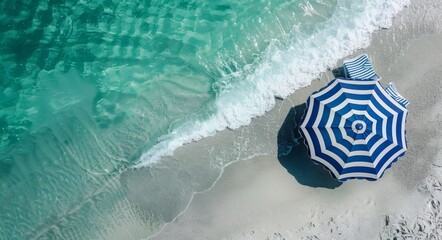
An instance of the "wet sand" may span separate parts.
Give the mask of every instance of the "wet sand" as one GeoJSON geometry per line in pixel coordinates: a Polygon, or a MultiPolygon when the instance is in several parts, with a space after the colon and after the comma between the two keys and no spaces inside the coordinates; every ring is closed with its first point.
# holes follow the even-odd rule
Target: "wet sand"
{"type": "Polygon", "coordinates": [[[285,100],[278,100],[276,107],[261,117],[254,119],[250,125],[236,130],[227,130],[207,139],[184,146],[176,151],[173,158],[184,159],[199,154],[211,146],[220,148],[240,139],[245,143],[235,150],[230,162],[214,185],[194,195],[186,210],[151,239],[387,239],[395,237],[418,236],[436,239],[442,235],[442,212],[439,201],[442,197],[442,112],[442,27],[437,13],[442,11],[442,3],[429,1],[412,1],[411,6],[402,11],[395,19],[393,27],[376,32],[368,49],[359,50],[355,55],[365,51],[371,57],[375,68],[382,77],[381,83],[385,86],[390,82],[394,82],[400,93],[411,101],[407,123],[407,137],[409,150],[405,156],[387,170],[383,178],[375,182],[356,180],[341,184],[330,177],[326,171],[309,160],[305,146],[300,141],[295,127],[305,108],[304,102],[311,93],[319,89],[340,74],[339,68],[329,71],[309,86],[299,90],[285,100]],[[247,145],[247,151],[241,156],[241,148],[247,145]],[[250,146],[256,146],[254,155],[250,146]]]}

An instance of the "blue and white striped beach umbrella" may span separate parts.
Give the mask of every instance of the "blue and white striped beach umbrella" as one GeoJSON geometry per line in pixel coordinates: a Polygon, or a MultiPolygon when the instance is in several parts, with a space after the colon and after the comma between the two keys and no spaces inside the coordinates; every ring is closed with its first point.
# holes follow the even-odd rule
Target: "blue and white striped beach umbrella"
{"type": "Polygon", "coordinates": [[[322,90],[311,95],[308,100],[307,105],[300,127],[300,132],[303,137],[308,148],[312,160],[323,165],[340,181],[345,181],[352,178],[361,178],[371,180],[379,179],[387,168],[400,157],[404,155],[407,149],[405,133],[405,125],[407,114],[407,109],[392,98],[382,87],[378,81],[360,81],[340,79],[336,79],[322,90]]]}

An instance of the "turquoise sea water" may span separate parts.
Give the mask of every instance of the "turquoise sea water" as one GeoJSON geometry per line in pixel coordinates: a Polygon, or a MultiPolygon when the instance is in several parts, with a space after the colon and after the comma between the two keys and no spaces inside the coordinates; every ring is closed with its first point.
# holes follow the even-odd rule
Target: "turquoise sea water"
{"type": "MultiPolygon", "coordinates": [[[[0,5],[0,239],[135,239],[147,237],[175,216],[160,208],[141,206],[131,202],[123,176],[131,173],[129,169],[154,164],[183,144],[212,134],[227,127],[236,128],[249,123],[251,118],[262,114],[273,106],[275,96],[286,96],[297,88],[308,85],[311,80],[342,57],[367,44],[371,33],[380,27],[389,25],[391,17],[400,10],[404,1],[370,0],[273,0],[205,1],[201,0],[181,1],[116,1],[108,0],[86,1],[53,0],[29,1],[14,1],[4,0],[0,5]]],[[[164,171],[161,177],[152,176],[144,183],[151,186],[152,192],[144,193],[147,197],[138,201],[161,202],[164,197],[180,199],[194,189],[184,187],[180,189],[164,188],[158,179],[174,175],[174,171],[164,171]]],[[[185,186],[199,183],[198,177],[187,177],[188,181],[180,181],[185,186]]],[[[184,205],[189,198],[183,197],[182,201],[184,205]]],[[[182,207],[179,203],[174,214],[182,207]]]]}

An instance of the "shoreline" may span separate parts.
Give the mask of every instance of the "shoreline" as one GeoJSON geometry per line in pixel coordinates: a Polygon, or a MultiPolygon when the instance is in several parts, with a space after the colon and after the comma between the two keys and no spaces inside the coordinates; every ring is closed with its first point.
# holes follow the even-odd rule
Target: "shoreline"
{"type": "Polygon", "coordinates": [[[311,84],[313,80],[320,77],[326,69],[334,67],[339,59],[369,45],[373,33],[381,29],[389,28],[395,15],[409,5],[409,0],[394,0],[385,2],[384,0],[364,2],[366,6],[361,8],[360,3],[340,1],[336,3],[336,8],[343,8],[343,11],[334,11],[327,20],[320,22],[313,32],[307,35],[302,31],[298,31],[296,25],[286,33],[287,37],[279,40],[272,37],[269,43],[256,59],[234,71],[223,76],[213,84],[226,85],[226,90],[217,92],[213,104],[214,112],[203,119],[196,118],[170,129],[169,133],[161,136],[157,144],[143,152],[133,168],[148,167],[157,163],[163,158],[172,155],[177,148],[187,144],[199,141],[204,138],[213,136],[221,131],[228,129],[238,129],[251,123],[252,119],[260,117],[277,105],[275,99],[288,97],[296,91],[311,84]],[[347,7],[354,8],[356,12],[352,13],[346,11],[347,7]]]}
{"type": "MultiPolygon", "coordinates": [[[[251,216],[236,224],[231,224],[222,219],[227,217],[221,212],[231,210],[232,216],[243,216],[245,214],[234,213],[234,210],[239,211],[246,206],[238,206],[232,201],[251,200],[251,196],[244,196],[239,193],[243,191],[251,191],[257,199],[266,195],[257,185],[249,182],[259,181],[259,176],[250,175],[251,180],[243,177],[251,172],[247,170],[252,168],[264,175],[274,175],[266,179],[270,182],[279,179],[279,192],[275,196],[284,196],[283,190],[290,191],[290,187],[299,190],[298,194],[305,197],[312,195],[311,191],[319,189],[304,186],[297,181],[293,181],[293,177],[280,163],[276,157],[279,151],[278,146],[268,146],[266,153],[258,153],[245,162],[240,158],[226,165],[219,176],[208,189],[192,194],[192,199],[181,214],[173,219],[171,223],[165,225],[162,231],[148,239],[178,239],[212,237],[230,239],[249,239],[280,236],[282,238],[284,234],[294,236],[296,231],[277,233],[273,236],[269,230],[252,230],[251,216]],[[228,195],[232,195],[227,206],[219,206],[223,202],[218,198],[228,195]],[[211,223],[216,221],[216,227],[211,223]],[[247,224],[249,224],[249,231],[247,231],[247,224]],[[207,227],[209,231],[203,231],[207,227]]],[[[442,40],[442,36],[438,34],[441,26],[423,28],[412,21],[413,14],[407,19],[407,14],[416,9],[421,10],[423,3],[412,2],[411,6],[402,12],[394,19],[394,23],[391,28],[378,31],[374,34],[371,45],[363,51],[368,53],[372,59],[376,70],[383,76],[382,84],[386,85],[385,79],[393,80],[402,94],[410,99],[413,104],[419,101],[414,93],[416,82],[410,81],[398,80],[401,76],[401,70],[408,70],[412,67],[404,69],[393,64],[402,61],[407,65],[410,57],[406,54],[417,42],[426,40],[433,37],[442,40]],[[395,39],[399,31],[403,30],[402,39],[394,41],[397,45],[392,47],[382,46],[387,39],[395,39]],[[397,55],[402,55],[393,59],[397,55]],[[409,31],[403,31],[404,28],[409,31]]],[[[226,130],[209,139],[187,145],[177,150],[176,159],[184,155],[188,155],[187,150],[210,145],[210,143],[222,142],[231,139],[234,132],[250,136],[250,131],[257,130],[257,126],[269,126],[272,122],[282,125],[290,109],[294,106],[301,105],[306,98],[311,92],[320,88],[333,78],[332,71],[325,72],[320,80],[314,80],[310,86],[299,90],[284,100],[279,100],[275,107],[264,115],[253,120],[251,126],[246,126],[236,130],[226,130]]],[[[383,182],[390,187],[390,191],[399,189],[398,195],[407,196],[409,191],[415,191],[426,179],[430,175],[431,171],[420,165],[418,171],[415,175],[411,174],[411,180],[406,180],[404,185],[404,177],[413,165],[410,160],[420,156],[410,148],[409,152],[394,165],[379,182],[383,182]]],[[[379,184],[368,185],[357,181],[337,187],[337,189],[351,188],[351,192],[360,187],[364,189],[379,188],[375,191],[385,191],[386,187],[379,184]]],[[[269,213],[261,215],[267,219],[262,220],[262,226],[268,226],[283,225],[278,219],[272,219],[269,213]]],[[[407,136],[409,143],[424,138],[421,136],[415,136],[410,128],[410,119],[416,119],[411,113],[407,125],[407,136]]],[[[422,202],[425,197],[414,194],[411,201],[402,209],[413,206],[418,202],[422,202]]],[[[317,214],[312,214],[320,222],[330,217],[335,219],[337,215],[332,213],[328,216],[317,214]]],[[[251,214],[255,211],[263,213],[258,206],[252,206],[245,215],[251,214]]],[[[380,219],[375,223],[370,223],[382,229],[384,220],[380,219]]],[[[322,189],[317,192],[336,194],[342,191],[333,191],[322,189]]],[[[368,201],[367,204],[378,210],[377,201],[368,201]]],[[[415,209],[408,214],[412,216],[417,215],[421,209],[415,209]]],[[[271,205],[279,214],[283,215],[279,207],[271,205]]],[[[345,214],[337,214],[339,219],[346,219],[345,214]]],[[[271,186],[266,186],[261,188],[271,191],[271,186]]],[[[267,199],[267,204],[274,204],[271,199],[267,199]]],[[[334,219],[330,224],[340,225],[334,219]]],[[[411,105],[410,110],[415,112],[415,106],[411,105]]],[[[298,220],[297,226],[303,226],[298,220]]],[[[433,49],[431,48],[426,51],[431,53],[433,49]]],[[[431,22],[423,20],[430,26],[431,22]]],[[[426,89],[430,94],[432,89],[426,89]]],[[[419,50],[426,46],[419,46],[419,50]]],[[[420,69],[420,73],[427,72],[420,69]]],[[[360,50],[352,55],[359,54],[360,50]]],[[[436,63],[441,63],[437,58],[436,63]]],[[[324,176],[328,174],[324,170],[324,176]]],[[[290,214],[284,218],[290,218],[290,214]]],[[[308,211],[303,213],[309,215],[308,211]]],[[[304,226],[303,229],[309,228],[304,226]]]]}

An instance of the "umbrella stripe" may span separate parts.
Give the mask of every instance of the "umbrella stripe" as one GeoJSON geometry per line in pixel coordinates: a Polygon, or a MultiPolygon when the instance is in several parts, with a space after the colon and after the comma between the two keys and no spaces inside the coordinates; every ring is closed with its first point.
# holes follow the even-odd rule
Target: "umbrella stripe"
{"type": "Polygon", "coordinates": [[[361,178],[372,179],[376,180],[380,178],[375,174],[373,174],[362,172],[353,172],[351,173],[343,174],[339,179],[339,180],[344,181],[351,178],[361,178]]]}
{"type": "Polygon", "coordinates": [[[377,175],[377,171],[373,168],[372,167],[358,166],[354,166],[352,167],[348,167],[344,169],[341,175],[343,177],[345,177],[346,174],[351,174],[355,172],[361,173],[365,173],[369,174],[374,175],[373,177],[377,175]]]}

